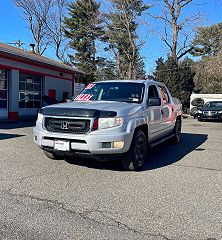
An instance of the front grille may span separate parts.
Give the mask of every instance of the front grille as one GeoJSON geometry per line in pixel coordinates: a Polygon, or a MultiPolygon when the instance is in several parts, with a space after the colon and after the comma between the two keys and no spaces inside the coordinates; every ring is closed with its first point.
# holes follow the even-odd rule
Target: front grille
{"type": "Polygon", "coordinates": [[[209,116],[211,116],[217,114],[217,112],[215,111],[203,111],[203,114],[209,116]]]}
{"type": "Polygon", "coordinates": [[[46,117],[45,120],[45,125],[44,125],[47,131],[52,132],[66,133],[79,134],[86,134],[90,129],[90,120],[86,119],[78,119],[60,118],[56,118],[46,117]]]}

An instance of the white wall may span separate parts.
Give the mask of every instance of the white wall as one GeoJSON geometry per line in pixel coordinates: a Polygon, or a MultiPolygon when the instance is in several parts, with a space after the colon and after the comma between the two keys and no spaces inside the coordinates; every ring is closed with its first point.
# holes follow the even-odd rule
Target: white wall
{"type": "Polygon", "coordinates": [[[63,93],[64,91],[69,92],[69,98],[73,97],[72,96],[72,82],[67,80],[61,79],[57,79],[52,77],[46,76],[45,75],[44,88],[44,95],[48,95],[48,90],[51,89],[55,89],[56,91],[56,100],[60,100],[59,101],[63,99],[63,93]]]}
{"type": "Polygon", "coordinates": [[[37,114],[38,109],[19,109],[19,105],[18,100],[19,96],[18,91],[19,93],[19,70],[14,69],[12,68],[22,69],[38,73],[47,74],[43,78],[43,95],[48,95],[48,89],[56,89],[56,100],[62,100],[63,96],[63,92],[69,92],[69,97],[72,98],[72,74],[63,74],[63,76],[60,76],[61,71],[56,71],[34,66],[27,64],[10,60],[0,57],[0,65],[4,65],[10,67],[9,74],[9,109],[4,112],[4,114],[2,110],[0,117],[4,117],[2,115],[7,116],[7,111],[12,112],[18,112],[20,116],[32,116],[37,114]],[[63,78],[65,78],[71,79],[69,80],[63,78]],[[54,76],[47,76],[52,75],[54,76]]]}

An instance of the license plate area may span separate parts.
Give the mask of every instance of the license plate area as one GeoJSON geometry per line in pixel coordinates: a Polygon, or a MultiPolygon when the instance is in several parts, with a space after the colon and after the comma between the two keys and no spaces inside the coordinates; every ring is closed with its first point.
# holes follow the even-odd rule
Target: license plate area
{"type": "Polygon", "coordinates": [[[62,151],[70,151],[70,141],[60,140],[55,140],[54,147],[55,150],[62,151]]]}

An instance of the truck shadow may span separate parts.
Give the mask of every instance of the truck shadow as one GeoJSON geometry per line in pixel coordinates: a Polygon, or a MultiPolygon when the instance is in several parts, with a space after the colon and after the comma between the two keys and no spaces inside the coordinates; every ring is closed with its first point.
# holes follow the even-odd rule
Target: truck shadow
{"type": "Polygon", "coordinates": [[[14,138],[22,137],[26,135],[14,134],[0,133],[0,141],[3,140],[14,138]]]}
{"type": "Polygon", "coordinates": [[[178,145],[174,145],[169,142],[168,142],[164,144],[164,143],[150,150],[149,157],[149,158],[144,167],[144,170],[150,170],[164,167],[168,165],[170,165],[179,161],[188,154],[192,152],[193,151],[202,151],[206,150],[203,148],[199,148],[208,138],[208,134],[199,134],[187,133],[183,133],[181,137],[181,141],[178,145]]]}
{"type": "MultiPolygon", "coordinates": [[[[185,156],[193,151],[204,151],[205,149],[199,147],[208,139],[208,135],[204,134],[183,133],[181,137],[181,142],[177,145],[173,145],[168,142],[162,144],[154,148],[150,149],[149,154],[149,158],[145,164],[142,170],[143,171],[151,170],[164,167],[170,165],[179,161],[185,156]]],[[[119,160],[117,163],[116,161],[110,162],[99,162],[93,159],[89,158],[81,158],[67,158],[66,161],[68,163],[86,167],[91,168],[104,170],[123,171],[119,160]]]]}
{"type": "Polygon", "coordinates": [[[23,128],[30,127],[34,127],[35,125],[35,121],[33,120],[25,120],[21,121],[23,120],[15,121],[1,121],[0,119],[0,129],[8,130],[13,129],[23,128]]]}

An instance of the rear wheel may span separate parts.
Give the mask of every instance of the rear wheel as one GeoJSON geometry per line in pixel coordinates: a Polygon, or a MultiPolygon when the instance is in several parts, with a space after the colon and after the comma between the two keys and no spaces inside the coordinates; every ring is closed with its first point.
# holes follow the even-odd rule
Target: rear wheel
{"type": "Polygon", "coordinates": [[[55,160],[57,160],[64,159],[64,155],[62,154],[57,153],[55,152],[51,152],[44,150],[43,149],[44,154],[49,158],[55,160]]]}
{"type": "Polygon", "coordinates": [[[181,119],[178,118],[176,121],[173,133],[174,135],[172,139],[172,140],[174,144],[178,144],[179,143],[181,139],[181,135],[182,123],[181,119]]]}
{"type": "Polygon", "coordinates": [[[125,170],[137,171],[141,170],[146,160],[147,156],[147,151],[148,147],[147,144],[147,140],[146,136],[142,130],[137,130],[134,134],[133,140],[132,141],[131,146],[128,152],[123,157],[122,161],[122,165],[125,170]]]}

